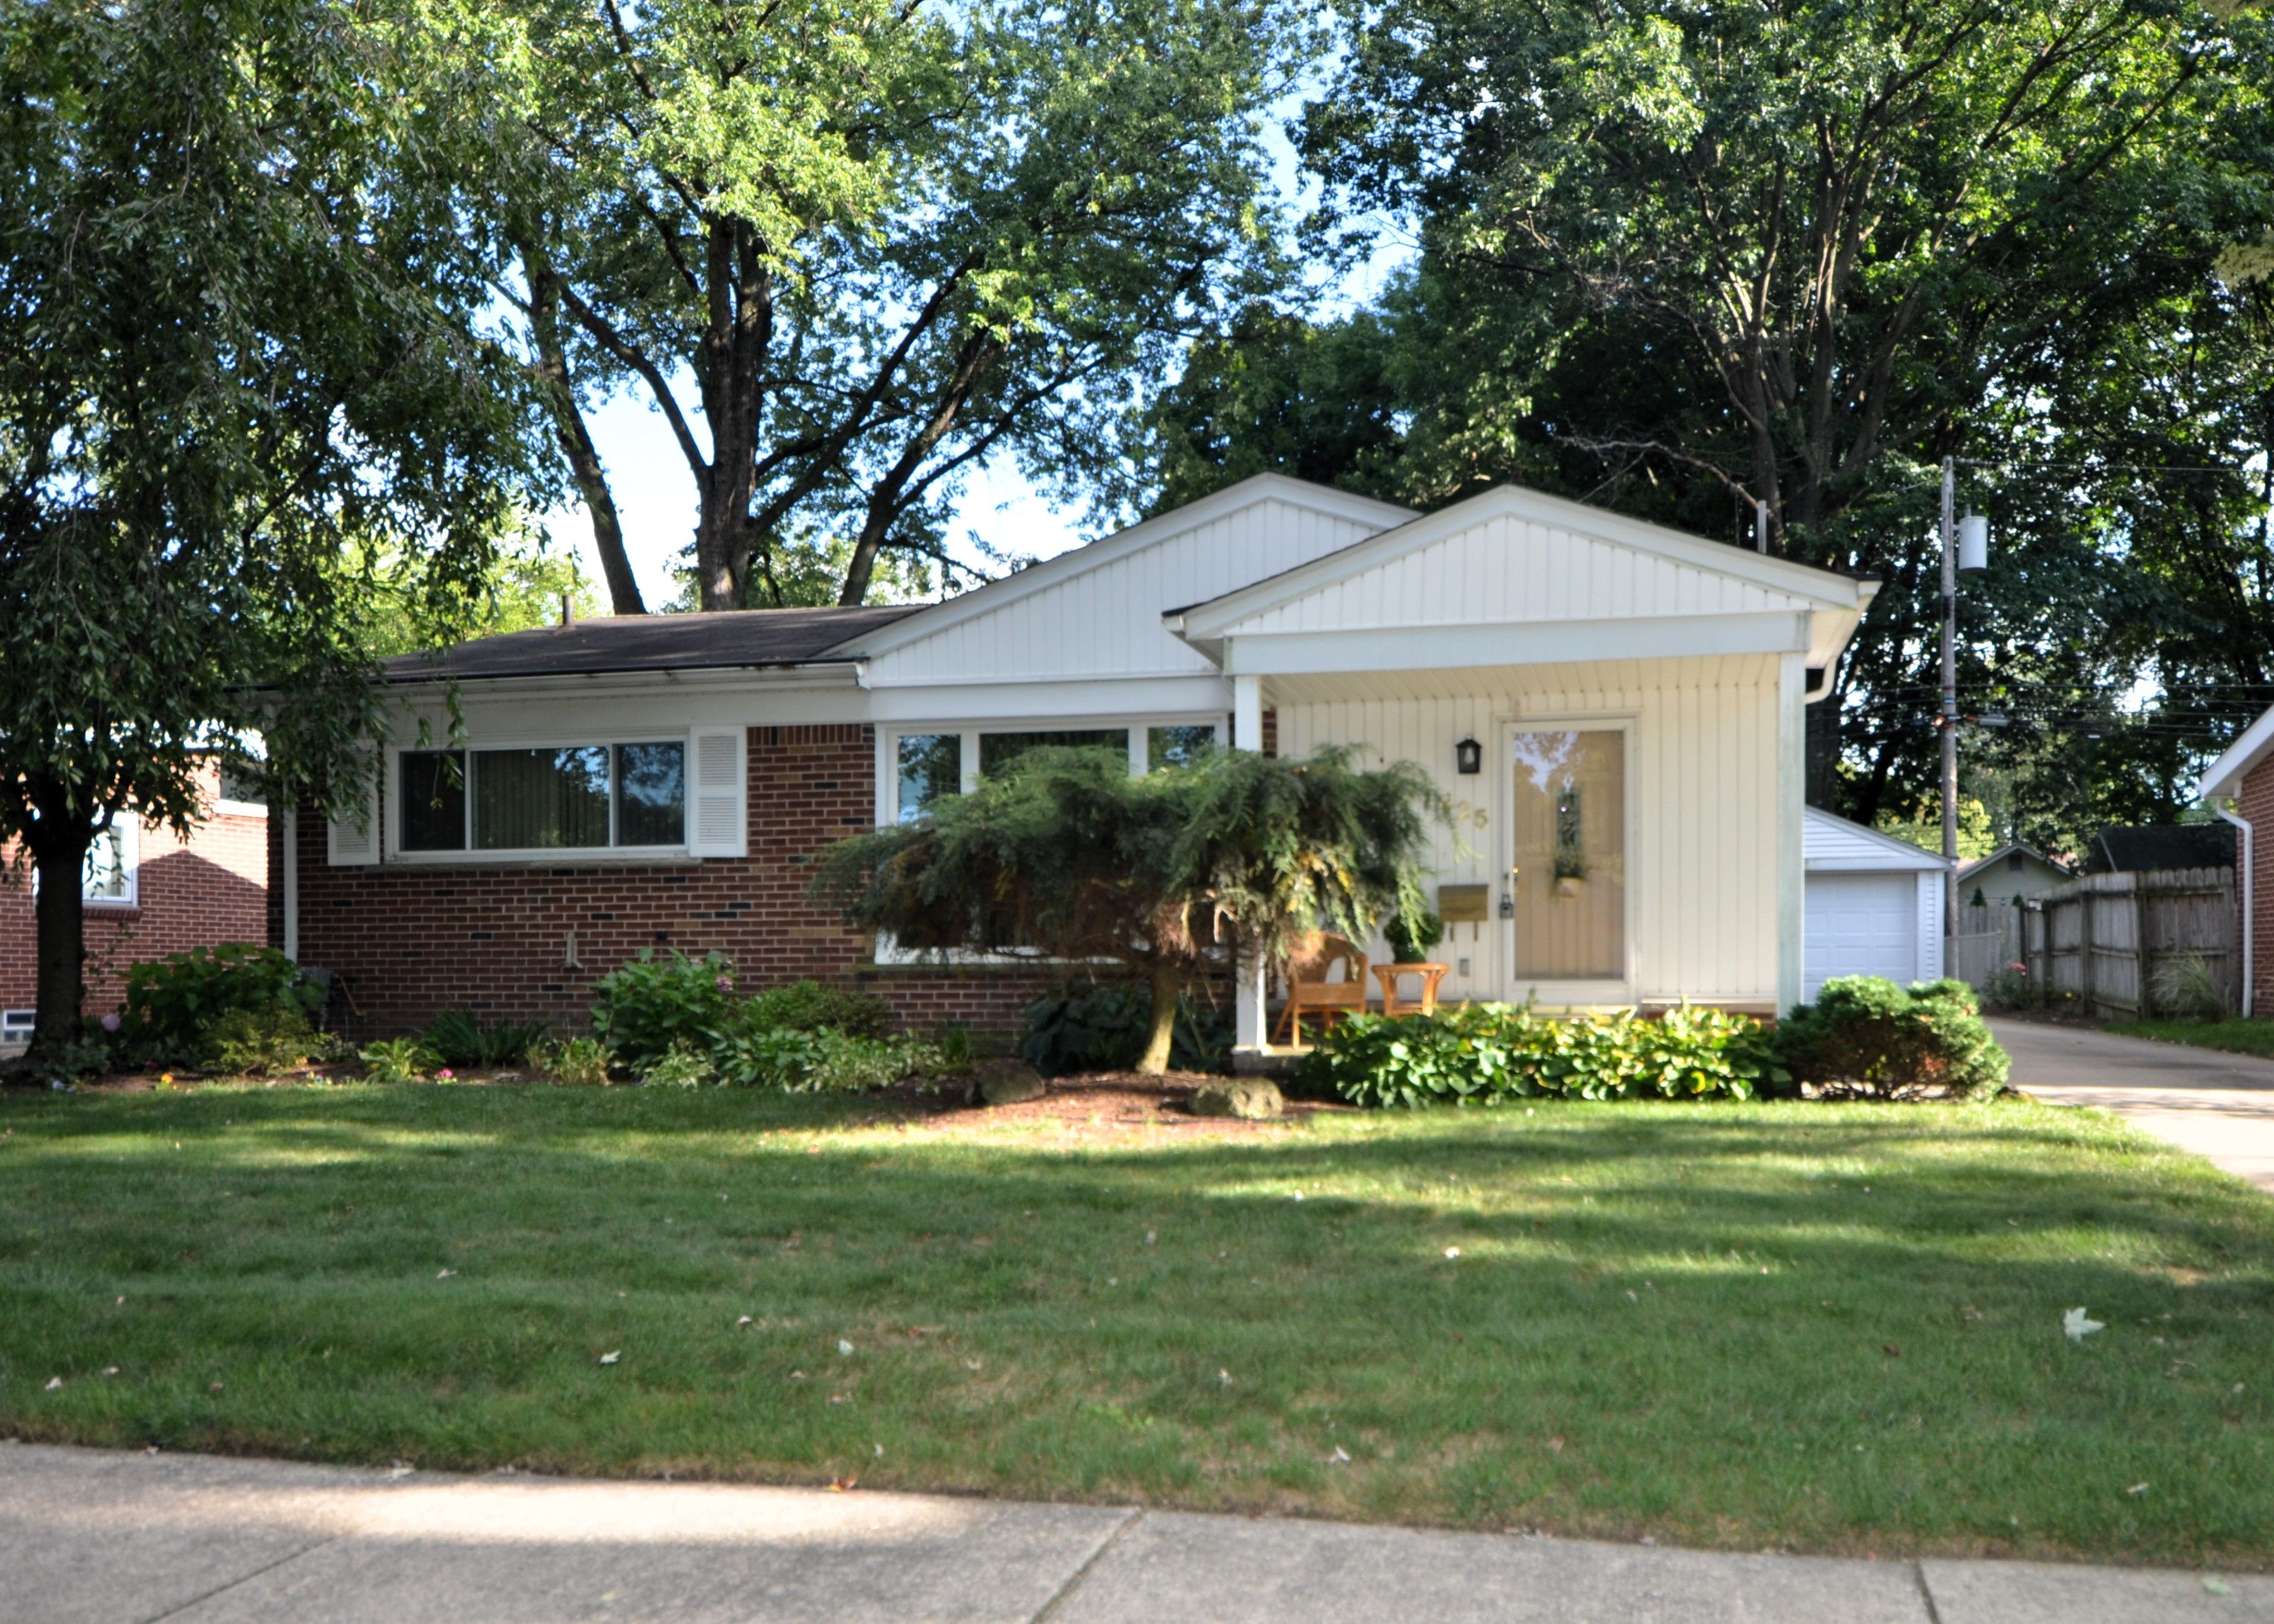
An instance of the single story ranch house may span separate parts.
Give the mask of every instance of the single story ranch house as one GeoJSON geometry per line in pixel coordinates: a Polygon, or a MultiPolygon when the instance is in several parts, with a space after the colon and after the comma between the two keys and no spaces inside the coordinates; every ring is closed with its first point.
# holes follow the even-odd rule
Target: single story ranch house
{"type": "MultiPolygon", "coordinates": [[[[1803,996],[1803,708],[1821,695],[1876,586],[1519,488],[1500,487],[1429,515],[1267,474],[937,605],[612,618],[493,637],[387,664],[392,722],[362,815],[276,818],[275,932],[288,953],[340,977],[357,1031],[404,1030],[448,1008],[580,1026],[594,979],[647,948],[726,952],[752,986],[809,975],[867,986],[919,1028],[951,1019],[1003,1032],[1055,976],[1035,963],[921,963],[856,935],[806,896],[813,854],[848,831],[911,817],[1038,744],[1111,743],[1138,773],[1212,742],[1299,756],[1331,742],[1425,768],[1457,808],[1432,853],[1448,998],[1525,1000],[1560,1008],[1663,1007],[1684,1000],[1769,1014],[1803,996]]],[[[1266,989],[1244,969],[1235,993],[1241,1043],[1263,1041],[1266,989]]]]}

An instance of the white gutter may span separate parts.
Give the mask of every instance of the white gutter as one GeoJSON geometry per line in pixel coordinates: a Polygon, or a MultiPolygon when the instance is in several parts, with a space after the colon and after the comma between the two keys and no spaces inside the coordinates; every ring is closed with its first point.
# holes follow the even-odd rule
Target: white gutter
{"type": "Polygon", "coordinates": [[[2252,1017],[2254,1008],[2255,936],[2254,895],[2255,891],[2254,849],[2255,831],[2250,822],[2229,809],[2218,808],[2218,815],[2238,828],[2240,832],[2241,897],[2240,929],[2240,1013],[2246,1019],[2252,1017]]]}

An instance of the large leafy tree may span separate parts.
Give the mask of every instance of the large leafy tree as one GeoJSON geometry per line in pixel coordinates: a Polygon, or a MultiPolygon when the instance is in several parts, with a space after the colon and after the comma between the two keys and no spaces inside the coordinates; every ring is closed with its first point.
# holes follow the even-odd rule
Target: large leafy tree
{"type": "MultiPolygon", "coordinates": [[[[1526,479],[1733,540],[1750,539],[1755,501],[1767,503],[1773,546],[1804,561],[1871,571],[1887,581],[1833,703],[1811,710],[1811,798],[1864,811],[1873,785],[1907,784],[1934,748],[1928,730],[1878,737],[1875,726],[1930,671],[1934,596],[1933,478],[1939,459],[2039,444],[2057,373],[2074,378],[2159,303],[2202,289],[2218,244],[2265,210],[2267,24],[2255,11],[2122,0],[1888,0],[1622,5],[1591,0],[1352,0],[1344,70],[1308,114],[1304,147],[1340,210],[1387,212],[1419,228],[1419,262],[1369,319],[1390,333],[1367,364],[1396,400],[1340,478],[1414,502],[1442,503],[1499,478],[1526,479]]],[[[1233,393],[1234,420],[1270,421],[1221,356],[1203,355],[1171,408],[1233,393]]],[[[2082,568],[2105,530],[2072,523],[2041,539],[2036,580],[2082,568]]],[[[1186,465],[1219,455],[1171,410],[1170,444],[1186,465]]],[[[2067,614],[2063,634],[2090,622],[2043,598],[2009,615],[2067,614]]]]}
{"type": "Polygon", "coordinates": [[[362,614],[371,573],[350,560],[415,547],[433,593],[478,594],[520,460],[512,372],[473,335],[486,283],[456,253],[448,168],[415,96],[403,95],[403,37],[350,7],[310,0],[216,0],[206,5],[50,0],[0,6],[0,829],[37,871],[38,983],[34,1059],[76,1037],[82,992],[81,873],[92,838],[119,816],[159,817],[184,831],[198,819],[200,758],[259,729],[279,773],[324,802],[353,771],[373,719],[362,614]]]}
{"type": "Polygon", "coordinates": [[[1148,1040],[1138,1069],[1155,1075],[1167,1069],[1179,995],[1198,974],[1227,964],[1231,944],[1267,959],[1282,956],[1294,934],[1329,928],[1363,937],[1389,909],[1419,915],[1419,871],[1430,817],[1448,816],[1443,796],[1411,764],[1356,771],[1344,751],[1327,750],[1299,763],[1231,751],[1133,778],[1122,751],[1038,749],[970,793],[940,799],[922,820],[840,841],[822,857],[814,889],[856,926],[922,950],[960,950],[1068,963],[1103,961],[1124,965],[1146,980],[1151,994],[1148,1040]]]}
{"type": "Polygon", "coordinates": [[[914,7],[886,0],[520,0],[459,15],[463,49],[497,84],[478,103],[496,159],[495,215],[521,266],[515,297],[621,613],[638,611],[607,478],[584,418],[597,396],[629,386],[667,421],[699,498],[691,561],[699,608],[744,607],[812,563],[778,556],[847,542],[835,597],[861,603],[888,550],[944,557],[946,503],[969,470],[990,456],[1011,456],[1043,482],[1088,484],[1136,390],[1272,258],[1254,118],[1276,86],[1286,32],[1267,0],[1008,0],[1003,4],[914,7]]]}

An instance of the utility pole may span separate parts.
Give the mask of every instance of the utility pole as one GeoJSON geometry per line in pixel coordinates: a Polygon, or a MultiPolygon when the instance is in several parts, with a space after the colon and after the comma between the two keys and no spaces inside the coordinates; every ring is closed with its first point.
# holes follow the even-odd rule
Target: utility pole
{"type": "Polygon", "coordinates": [[[1957,748],[1958,717],[1956,695],[1955,628],[1956,547],[1954,501],[1954,458],[1946,456],[1942,462],[1940,515],[1942,615],[1940,652],[1941,701],[1940,725],[1942,730],[1940,759],[1942,850],[1947,864],[1945,885],[1945,936],[1954,932],[1957,896],[1957,748]]]}

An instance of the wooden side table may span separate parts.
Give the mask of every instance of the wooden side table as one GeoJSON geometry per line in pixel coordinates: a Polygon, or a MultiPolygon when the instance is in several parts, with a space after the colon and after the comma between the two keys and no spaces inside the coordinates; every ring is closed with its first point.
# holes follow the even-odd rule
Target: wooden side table
{"type": "Polygon", "coordinates": [[[1438,985],[1451,969],[1449,965],[1435,963],[1376,965],[1371,967],[1382,989],[1382,1012],[1387,1018],[1413,1013],[1428,1015],[1435,1012],[1438,985]],[[1422,985],[1419,1001],[1404,1000],[1398,992],[1399,977],[1408,974],[1419,976],[1422,985]]]}

